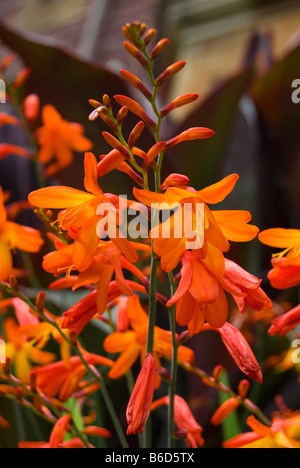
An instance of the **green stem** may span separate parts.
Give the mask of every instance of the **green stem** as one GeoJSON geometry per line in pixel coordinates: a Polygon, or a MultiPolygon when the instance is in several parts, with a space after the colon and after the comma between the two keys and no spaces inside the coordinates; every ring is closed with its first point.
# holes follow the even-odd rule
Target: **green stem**
{"type": "MultiPolygon", "coordinates": [[[[172,305],[169,309],[169,314],[170,328],[172,336],[172,350],[171,373],[171,380],[169,386],[169,396],[168,419],[168,426],[169,444],[169,448],[175,448],[176,441],[174,437],[175,423],[175,400],[176,388],[178,369],[177,356],[178,358],[178,344],[176,336],[176,307],[172,305]]],[[[173,275],[172,273],[169,273],[169,277],[171,297],[175,294],[176,290],[176,286],[174,282],[173,275]]]]}

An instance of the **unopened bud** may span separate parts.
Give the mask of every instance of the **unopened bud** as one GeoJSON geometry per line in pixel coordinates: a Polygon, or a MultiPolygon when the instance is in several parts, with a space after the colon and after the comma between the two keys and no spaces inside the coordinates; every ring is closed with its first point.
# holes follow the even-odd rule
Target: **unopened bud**
{"type": "Polygon", "coordinates": [[[160,111],[160,116],[164,117],[174,110],[183,106],[191,103],[195,101],[199,98],[199,94],[190,93],[178,97],[171,102],[171,103],[166,106],[160,111]]]}
{"type": "Polygon", "coordinates": [[[239,396],[244,400],[247,396],[249,392],[251,383],[247,380],[243,380],[239,382],[238,390],[239,396]]]}
{"type": "Polygon", "coordinates": [[[175,173],[167,177],[163,184],[161,186],[161,190],[168,189],[166,188],[173,187],[183,187],[188,185],[190,181],[190,180],[187,176],[175,173]]]}
{"type": "Polygon", "coordinates": [[[76,333],[74,332],[70,332],[69,335],[69,337],[71,345],[76,347],[77,345],[77,338],[78,338],[76,333]]]}
{"type": "Polygon", "coordinates": [[[124,46],[128,53],[132,56],[141,64],[144,69],[148,69],[149,65],[149,63],[147,59],[144,56],[135,46],[128,42],[124,42],[124,46]]]}
{"type": "Polygon", "coordinates": [[[103,103],[105,107],[109,110],[112,108],[111,101],[111,100],[107,94],[106,94],[104,95],[103,96],[103,103]]]}
{"type": "Polygon", "coordinates": [[[165,368],[161,367],[158,370],[158,374],[161,376],[164,381],[168,383],[171,382],[171,376],[170,372],[165,368]]]}
{"type": "Polygon", "coordinates": [[[89,101],[90,105],[96,109],[102,106],[102,104],[98,101],[91,99],[89,101]]]}
{"type": "Polygon", "coordinates": [[[176,74],[183,69],[186,64],[186,62],[184,61],[180,61],[173,64],[166,69],[162,73],[156,80],[157,85],[160,85],[168,79],[175,75],[176,74]]]}
{"type": "Polygon", "coordinates": [[[29,94],[25,99],[23,103],[24,114],[26,119],[30,121],[32,121],[36,120],[39,114],[40,108],[40,100],[38,95],[36,94],[29,94]]]}
{"type": "Polygon", "coordinates": [[[37,393],[37,376],[35,372],[31,372],[30,377],[30,386],[31,390],[33,393],[37,393]]]}
{"type": "Polygon", "coordinates": [[[184,343],[191,338],[191,336],[189,330],[186,330],[184,331],[179,335],[177,339],[177,343],[182,345],[184,343]]]}
{"type": "Polygon", "coordinates": [[[27,80],[31,74],[31,69],[29,68],[25,68],[18,73],[13,85],[14,89],[19,89],[27,80]]]}
{"type": "Polygon", "coordinates": [[[17,292],[19,291],[19,288],[17,280],[15,275],[10,275],[9,280],[9,282],[11,289],[17,292]]]}
{"type": "Polygon", "coordinates": [[[149,29],[145,35],[143,39],[145,44],[146,47],[155,36],[157,32],[156,30],[152,28],[153,29],[149,29]]]}
{"type": "Polygon", "coordinates": [[[149,100],[151,100],[152,96],[152,94],[144,85],[141,80],[132,73],[125,70],[121,70],[120,73],[125,80],[137,89],[149,100]]]}
{"type": "Polygon", "coordinates": [[[116,119],[119,125],[122,125],[123,123],[123,122],[128,114],[128,108],[125,106],[123,106],[118,113],[116,119]]]}
{"type": "Polygon", "coordinates": [[[221,365],[217,365],[219,366],[216,366],[213,372],[213,376],[217,383],[218,381],[219,383],[222,374],[224,371],[224,367],[221,365]]]}
{"type": "Polygon", "coordinates": [[[166,38],[160,40],[157,44],[153,49],[150,54],[150,55],[152,59],[153,60],[159,56],[165,49],[169,44],[170,42],[170,40],[166,38]]]}
{"type": "Polygon", "coordinates": [[[43,314],[44,310],[46,297],[44,292],[39,292],[36,298],[36,307],[39,313],[43,314]]]}
{"type": "Polygon", "coordinates": [[[128,144],[130,148],[132,148],[136,145],[135,144],[141,135],[142,132],[145,126],[144,122],[142,121],[140,121],[134,128],[130,134],[128,141],[128,144]]]}

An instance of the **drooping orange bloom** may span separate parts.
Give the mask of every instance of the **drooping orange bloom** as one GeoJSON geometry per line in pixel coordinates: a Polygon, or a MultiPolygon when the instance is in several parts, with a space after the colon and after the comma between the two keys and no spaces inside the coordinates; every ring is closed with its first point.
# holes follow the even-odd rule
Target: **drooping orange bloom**
{"type": "MultiPolygon", "coordinates": [[[[214,328],[214,332],[215,331],[219,333],[221,337],[224,344],[237,365],[240,369],[243,372],[251,379],[259,383],[263,383],[263,377],[261,368],[250,346],[245,338],[239,330],[231,324],[227,323],[221,328],[214,328]]],[[[208,325],[205,325],[205,329],[208,330],[213,329],[213,328],[208,325]]]]}
{"type": "MultiPolygon", "coordinates": [[[[113,379],[117,379],[126,373],[140,356],[142,364],[144,362],[146,351],[148,327],[148,316],[141,305],[138,296],[134,295],[128,298],[127,307],[129,318],[132,329],[124,332],[117,332],[110,335],[104,340],[104,349],[110,353],[122,353],[113,366],[109,373],[109,377],[113,379]]],[[[156,364],[158,370],[161,366],[160,357],[171,359],[172,355],[172,342],[171,333],[158,327],[155,327],[154,336],[154,357],[156,364]]],[[[194,352],[189,348],[182,346],[178,347],[178,361],[187,362],[193,363],[194,359],[194,352]]],[[[161,380],[157,374],[156,381],[156,387],[158,387],[161,380]]]]}
{"type": "Polygon", "coordinates": [[[37,141],[40,146],[40,150],[38,155],[38,159],[41,164],[48,165],[45,174],[48,178],[58,171],[72,164],[74,155],[74,151],[81,152],[90,151],[93,145],[90,140],[83,136],[84,130],[82,125],[75,123],[71,123],[63,119],[57,110],[51,105],[45,105],[42,111],[43,126],[37,130],[37,141]]]}
{"type": "Polygon", "coordinates": [[[31,342],[26,339],[16,322],[12,317],[5,320],[4,326],[5,336],[7,341],[6,344],[6,355],[8,359],[9,357],[14,365],[16,375],[23,383],[28,384],[30,381],[30,374],[32,366],[32,363],[39,364],[47,364],[55,360],[55,355],[51,353],[41,350],[39,342],[35,347],[31,342]]]}
{"type": "MultiPolygon", "coordinates": [[[[50,397],[58,396],[60,401],[64,402],[68,400],[71,395],[78,391],[80,383],[82,382],[87,370],[78,356],[71,357],[69,365],[67,365],[65,361],[60,361],[41,367],[35,367],[32,371],[37,377],[36,383],[37,387],[50,397]]],[[[112,367],[114,363],[110,360],[99,355],[88,353],[84,350],[83,354],[86,361],[89,365],[102,365],[108,367],[112,367]]]]}
{"type": "MultiPolygon", "coordinates": [[[[107,222],[116,223],[116,211],[119,207],[119,197],[107,195],[104,195],[98,184],[97,177],[97,162],[95,156],[91,153],[85,154],[85,187],[87,192],[82,191],[68,187],[59,186],[57,187],[49,187],[35,191],[29,195],[29,201],[32,205],[40,208],[65,209],[59,216],[59,225],[61,229],[68,231],[69,235],[74,239],[74,243],[70,249],[72,252],[72,264],[77,271],[84,271],[92,264],[96,250],[100,240],[98,236],[97,229],[98,223],[103,219],[109,218],[107,222]],[[106,207],[106,212],[101,215],[97,215],[97,210],[100,205],[106,207]],[[110,220],[110,216],[113,210],[113,218],[110,220]]],[[[130,261],[134,263],[138,260],[138,255],[127,239],[122,236],[115,225],[116,233],[116,237],[112,239],[115,244],[130,261]]]]}
{"type": "Polygon", "coordinates": [[[273,287],[279,289],[286,289],[300,284],[300,230],[294,229],[289,229],[275,228],[273,229],[269,229],[264,231],[259,234],[259,240],[266,245],[284,250],[278,254],[274,254],[272,261],[271,261],[273,268],[268,275],[268,279],[273,287]]]}
{"type": "Polygon", "coordinates": [[[251,219],[250,213],[243,211],[211,211],[207,205],[221,203],[233,189],[239,177],[237,174],[232,174],[217,183],[197,192],[192,187],[183,188],[171,187],[164,193],[155,193],[143,190],[134,189],[134,195],[141,202],[150,207],[156,204],[166,211],[177,207],[182,207],[164,223],[152,229],[150,236],[154,241],[154,250],[161,258],[161,266],[164,271],[169,272],[175,269],[187,248],[189,242],[195,242],[193,250],[197,250],[202,259],[212,259],[219,249],[219,253],[214,261],[214,266],[220,272],[224,271],[224,259],[222,253],[229,250],[229,241],[250,241],[258,234],[258,227],[247,224],[251,219]],[[199,215],[196,207],[204,203],[204,222],[195,233],[190,233],[184,219],[184,206],[191,206],[193,224],[196,228],[199,215]],[[182,236],[178,235],[176,231],[178,225],[183,225],[182,236]]]}
{"type": "Polygon", "coordinates": [[[0,186],[0,256],[1,260],[0,265],[0,281],[6,281],[10,275],[14,273],[12,251],[15,249],[19,249],[25,252],[35,253],[39,251],[43,243],[40,232],[32,228],[20,225],[9,220],[6,209],[4,204],[5,198],[2,188],[0,186]]]}
{"type": "Polygon", "coordinates": [[[183,326],[187,325],[191,334],[199,333],[203,328],[205,321],[215,328],[222,328],[227,319],[228,313],[228,305],[225,292],[232,294],[238,305],[242,313],[245,309],[245,304],[255,310],[260,310],[264,308],[271,308],[272,304],[270,300],[260,287],[261,281],[241,268],[233,262],[225,259],[225,271],[223,275],[218,274],[218,270],[214,270],[211,266],[214,260],[210,263],[209,259],[201,260],[198,255],[192,252],[186,251],[181,259],[182,263],[181,276],[179,287],[173,297],[168,301],[168,307],[176,303],[176,315],[178,323],[183,326]]]}
{"type": "Polygon", "coordinates": [[[247,424],[251,428],[253,432],[250,432],[239,435],[223,444],[224,448],[300,448],[300,417],[298,413],[285,414],[281,417],[277,416],[273,419],[271,427],[266,426],[257,420],[254,416],[250,416],[247,420],[247,424]]]}
{"type": "MultiPolygon", "coordinates": [[[[202,437],[203,428],[198,424],[193,415],[188,405],[184,399],[178,395],[175,395],[174,402],[174,416],[176,427],[180,430],[186,431],[186,442],[188,447],[192,448],[196,448],[200,447],[204,445],[204,441],[202,437]]],[[[151,409],[154,410],[163,405],[169,405],[169,395],[154,402],[151,409]]]]}
{"type": "Polygon", "coordinates": [[[126,415],[128,426],[127,435],[134,434],[138,432],[143,433],[145,425],[149,417],[153,400],[157,370],[154,357],[150,354],[147,354],[142,368],[135,385],[128,404],[126,415]]]}

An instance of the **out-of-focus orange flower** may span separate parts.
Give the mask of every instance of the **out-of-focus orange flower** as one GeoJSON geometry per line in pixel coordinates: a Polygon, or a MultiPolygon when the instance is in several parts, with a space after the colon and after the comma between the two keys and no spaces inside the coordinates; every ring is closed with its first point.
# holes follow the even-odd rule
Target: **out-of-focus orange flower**
{"type": "MultiPolygon", "coordinates": [[[[196,421],[188,405],[184,399],[178,395],[175,395],[174,402],[174,415],[175,423],[178,429],[179,430],[186,431],[186,442],[188,447],[193,448],[197,448],[203,446],[204,442],[202,435],[203,429],[196,421]]],[[[169,405],[169,395],[154,402],[151,409],[154,410],[163,405],[169,405]]]]}
{"type": "Polygon", "coordinates": [[[155,193],[143,190],[134,189],[134,195],[141,202],[151,207],[155,203],[168,210],[181,206],[189,205],[193,207],[192,215],[193,226],[197,227],[197,205],[204,203],[204,232],[197,232],[192,234],[188,231],[190,227],[186,225],[184,218],[184,209],[178,210],[164,223],[153,229],[150,234],[154,242],[154,250],[161,258],[162,269],[167,272],[174,270],[180,261],[187,248],[187,244],[196,240],[199,247],[194,248],[201,258],[211,262],[215,270],[224,271],[224,258],[222,253],[229,250],[229,241],[248,241],[254,238],[258,232],[258,228],[248,224],[251,218],[250,212],[232,211],[219,211],[212,212],[207,205],[220,203],[233,189],[239,177],[237,174],[232,174],[215,184],[197,192],[193,188],[187,187],[186,189],[173,187],[167,189],[165,193],[155,193]],[[178,236],[175,228],[179,225],[183,226],[182,236],[178,236]],[[204,233],[204,242],[203,247],[200,241],[204,233]]]}
{"type": "Polygon", "coordinates": [[[8,125],[21,126],[21,121],[12,115],[1,112],[0,113],[0,127],[4,125],[8,125]]]}
{"type": "MultiPolygon", "coordinates": [[[[111,212],[115,207],[118,211],[119,197],[109,196],[104,195],[98,184],[97,177],[97,162],[95,156],[91,153],[85,154],[85,187],[87,192],[82,191],[68,187],[59,186],[57,187],[48,187],[34,192],[29,195],[29,202],[34,206],[42,208],[61,209],[66,209],[59,215],[59,226],[64,230],[68,231],[70,236],[74,239],[74,243],[72,247],[72,260],[71,265],[79,271],[84,271],[92,264],[96,250],[100,240],[97,233],[97,226],[101,219],[106,219],[106,215],[114,217],[110,221],[116,225],[116,212],[111,212]],[[101,215],[97,215],[97,209],[100,205],[104,206],[108,212],[101,215]]],[[[115,225],[116,233],[116,237],[112,239],[116,245],[128,259],[134,263],[138,260],[138,255],[127,239],[123,237],[115,225]]]]}
{"type": "Polygon", "coordinates": [[[288,415],[284,415],[282,418],[277,416],[273,419],[271,427],[266,426],[257,420],[254,416],[250,416],[247,420],[247,424],[251,428],[253,432],[250,432],[239,435],[223,444],[224,448],[300,448],[300,416],[296,413],[292,413],[288,415]]]}
{"type": "Polygon", "coordinates": [[[74,151],[81,152],[90,151],[93,145],[90,140],[83,136],[84,130],[83,126],[77,123],[71,123],[63,119],[57,110],[51,105],[45,105],[42,111],[43,126],[37,130],[37,139],[40,149],[38,156],[39,163],[47,165],[46,176],[50,177],[59,170],[69,166],[73,161],[74,151]]]}
{"type": "Polygon", "coordinates": [[[0,414],[0,427],[4,429],[8,429],[10,426],[10,425],[0,414]]]}
{"type": "MultiPolygon", "coordinates": [[[[69,366],[65,361],[60,361],[41,367],[35,367],[32,371],[37,377],[36,383],[37,387],[50,397],[59,396],[59,400],[64,402],[81,387],[78,387],[86,374],[87,370],[78,356],[70,358],[69,366]]],[[[86,362],[90,365],[102,365],[108,367],[112,367],[114,363],[110,360],[99,355],[90,354],[84,351],[84,355],[86,362]]]]}
{"type": "MultiPolygon", "coordinates": [[[[134,295],[128,299],[127,305],[129,318],[132,329],[124,332],[116,332],[107,337],[104,342],[104,347],[107,352],[112,353],[122,353],[115,363],[109,373],[109,377],[113,379],[117,379],[126,373],[138,358],[140,356],[142,364],[144,362],[146,351],[148,327],[148,316],[141,305],[138,296],[134,295]]],[[[154,357],[158,370],[161,366],[160,361],[161,356],[171,359],[172,355],[172,341],[170,332],[155,326],[154,337],[154,357]]],[[[178,349],[178,360],[184,362],[194,362],[194,352],[189,348],[181,346],[178,349]]],[[[162,379],[157,374],[156,381],[156,387],[158,387],[162,379]]]]}
{"type": "Polygon", "coordinates": [[[259,234],[259,239],[263,244],[280,249],[285,249],[281,252],[274,255],[272,261],[271,261],[273,268],[268,275],[268,279],[273,287],[279,289],[286,289],[300,284],[300,230],[292,229],[273,228],[275,229],[269,229],[264,231],[259,234]]]}
{"type": "Polygon", "coordinates": [[[10,275],[14,273],[12,251],[17,248],[25,252],[35,253],[39,251],[43,243],[40,232],[32,228],[17,224],[8,220],[7,213],[4,203],[5,197],[2,189],[0,186],[0,256],[1,260],[0,267],[0,281],[6,281],[10,275]]]}
{"type": "Polygon", "coordinates": [[[28,384],[30,381],[30,374],[32,366],[31,363],[42,364],[47,364],[51,362],[55,359],[55,355],[51,353],[41,350],[39,343],[35,346],[29,341],[26,338],[13,318],[9,318],[5,320],[4,327],[6,342],[6,355],[13,362],[16,376],[24,383],[28,384]]]}
{"type": "Polygon", "coordinates": [[[285,314],[281,316],[274,319],[270,328],[268,332],[270,335],[274,335],[278,334],[282,337],[289,333],[291,331],[295,329],[300,323],[300,304],[285,314]]]}
{"type": "Polygon", "coordinates": [[[150,413],[153,400],[157,370],[154,357],[150,354],[148,354],[145,359],[144,363],[135,385],[130,399],[128,405],[126,415],[128,426],[127,435],[134,434],[138,432],[143,433],[145,425],[148,419],[150,413]]]}

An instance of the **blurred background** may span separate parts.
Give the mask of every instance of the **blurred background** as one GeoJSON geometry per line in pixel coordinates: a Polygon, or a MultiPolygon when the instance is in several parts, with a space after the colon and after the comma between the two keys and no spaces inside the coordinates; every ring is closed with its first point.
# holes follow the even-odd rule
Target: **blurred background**
{"type": "MultiPolygon", "coordinates": [[[[94,151],[97,156],[110,150],[100,135],[106,129],[102,123],[87,121],[91,109],[87,99],[101,100],[103,94],[125,94],[137,99],[136,92],[120,79],[119,69],[127,69],[143,77],[139,64],[123,49],[122,25],[137,20],[157,29],[159,38],[170,37],[170,45],[157,62],[157,74],[176,60],[185,60],[187,64],[183,71],[161,89],[161,107],[178,95],[191,92],[200,94],[200,100],[173,113],[162,127],[162,139],[168,139],[189,127],[203,126],[212,128],[217,134],[212,140],[188,142],[172,149],[166,156],[165,173],[178,172],[188,174],[194,187],[200,189],[233,172],[239,173],[240,180],[234,192],[221,208],[250,210],[253,214],[253,223],[263,229],[271,227],[300,228],[300,105],[292,102],[293,81],[300,78],[300,1],[278,0],[1,0],[0,11],[0,58],[12,50],[21,57],[10,71],[12,75],[25,64],[33,70],[25,91],[40,94],[42,104],[53,103],[66,120],[83,123],[87,136],[94,141],[94,151]]],[[[246,246],[232,246],[231,257],[254,274],[262,278],[265,290],[279,303],[298,304],[298,290],[283,292],[273,291],[266,279],[272,251],[255,241],[246,246]]],[[[13,156],[0,162],[0,185],[12,192],[14,199],[24,199],[37,185],[29,162],[13,156]]],[[[274,410],[273,398],[279,391],[285,396],[288,407],[299,408],[300,400],[296,374],[292,372],[270,378],[263,392],[254,386],[254,399],[264,406],[267,413],[274,410]]],[[[191,378],[182,385],[200,422],[205,424],[211,413],[216,395],[191,378]],[[207,395],[212,399],[211,407],[203,404],[207,395]]],[[[227,366],[230,361],[219,341],[208,334],[206,338],[192,341],[199,360],[198,365],[209,371],[221,360],[227,366]]],[[[283,345],[267,337],[265,324],[259,323],[254,326],[251,338],[262,362],[283,345]]],[[[50,182],[82,187],[83,157],[77,154],[73,166],[61,172],[50,182]]],[[[123,194],[129,191],[131,184],[122,174],[115,173],[100,181],[104,190],[123,194]]],[[[0,141],[29,146],[28,142],[20,130],[1,127],[0,141]]],[[[145,134],[145,150],[152,144],[152,137],[145,134]]],[[[127,121],[128,133],[136,121],[131,116],[127,121]]],[[[14,109],[7,104],[5,110],[14,114],[14,109]]],[[[233,372],[232,379],[240,377],[233,372]]]]}

